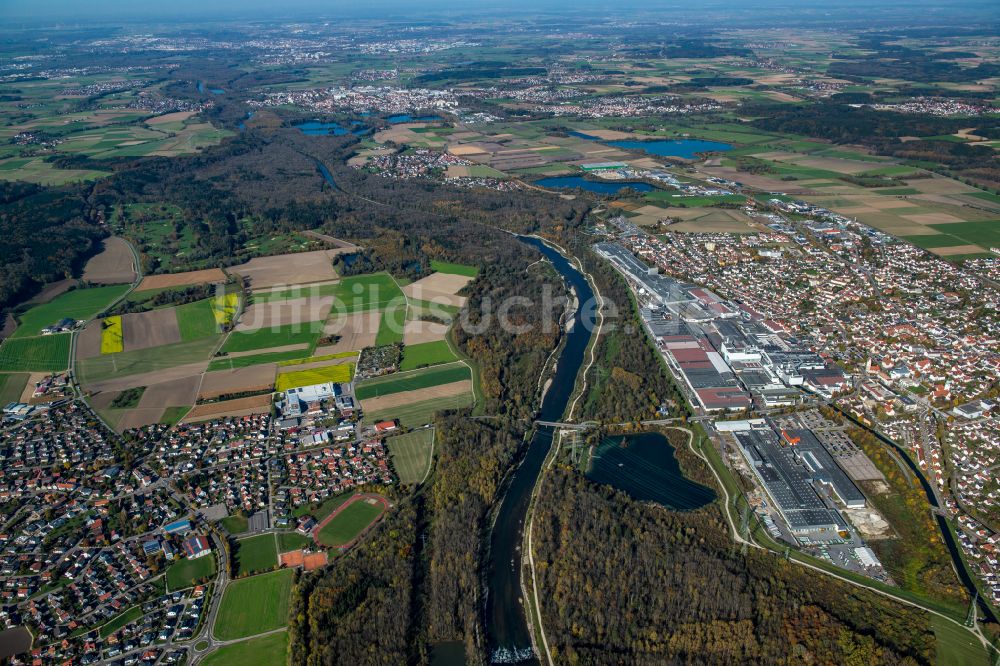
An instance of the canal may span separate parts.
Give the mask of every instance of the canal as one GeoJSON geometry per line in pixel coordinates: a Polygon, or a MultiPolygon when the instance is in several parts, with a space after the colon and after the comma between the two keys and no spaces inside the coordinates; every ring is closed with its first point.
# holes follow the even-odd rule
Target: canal
{"type": "MultiPolygon", "coordinates": [[[[541,426],[535,431],[519,468],[515,471],[499,509],[490,539],[490,558],[487,571],[486,627],[490,650],[496,660],[506,663],[537,663],[531,651],[531,640],[521,599],[520,572],[522,530],[531,494],[551,444],[552,430],[541,426]]],[[[543,398],[539,415],[540,420],[559,421],[567,406],[594,327],[596,312],[591,288],[584,277],[562,254],[534,238],[520,237],[521,241],[538,249],[550,262],[576,294],[579,306],[567,326],[564,346],[559,356],[553,380],[543,398]]]]}

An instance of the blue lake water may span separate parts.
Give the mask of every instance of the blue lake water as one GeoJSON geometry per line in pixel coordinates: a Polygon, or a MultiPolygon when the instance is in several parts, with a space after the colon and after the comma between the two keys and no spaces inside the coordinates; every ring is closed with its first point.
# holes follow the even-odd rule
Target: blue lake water
{"type": "Polygon", "coordinates": [[[329,122],[321,122],[315,120],[292,125],[307,135],[326,135],[341,136],[350,133],[357,135],[363,135],[368,131],[360,121],[352,121],[351,125],[354,129],[347,128],[335,121],[329,122]]]}
{"type": "Polygon", "coordinates": [[[552,188],[580,188],[600,194],[618,194],[622,189],[630,188],[639,192],[649,192],[654,190],[654,186],[641,182],[602,182],[588,180],[580,176],[548,177],[534,182],[537,186],[552,188]]]}
{"type": "MultiPolygon", "coordinates": [[[[632,150],[640,150],[648,154],[666,157],[675,157],[687,159],[694,159],[698,153],[711,152],[723,152],[731,150],[734,146],[726,143],[696,139],[688,139],[666,140],[659,139],[655,140],[624,140],[603,142],[607,145],[632,150]]],[[[568,135],[592,141],[602,141],[599,137],[576,131],[569,131],[568,135]]]]}
{"type": "Polygon", "coordinates": [[[439,116],[412,116],[408,114],[400,114],[388,117],[387,121],[392,124],[416,122],[431,122],[440,120],[439,116]]]}
{"type": "Polygon", "coordinates": [[[688,159],[694,159],[698,153],[709,152],[722,152],[731,150],[733,146],[725,143],[693,139],[682,139],[680,140],[654,140],[650,141],[636,140],[627,140],[606,142],[610,145],[624,149],[639,150],[655,156],[674,157],[688,159]]]}
{"type": "Polygon", "coordinates": [[[674,455],[674,448],[661,433],[643,433],[641,434],[606,438],[597,447],[587,476],[597,482],[613,486],[639,501],[652,501],[671,509],[692,510],[712,502],[716,496],[714,490],[685,478],[674,455]]]}

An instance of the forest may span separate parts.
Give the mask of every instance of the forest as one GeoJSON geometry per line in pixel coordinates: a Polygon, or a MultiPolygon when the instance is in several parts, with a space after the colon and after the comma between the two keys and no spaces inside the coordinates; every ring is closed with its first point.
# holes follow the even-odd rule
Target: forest
{"type": "Polygon", "coordinates": [[[606,328],[597,342],[594,364],[587,374],[587,389],[578,418],[608,422],[624,422],[654,417],[658,408],[666,402],[683,408],[686,402],[677,390],[643,331],[628,288],[621,277],[608,262],[597,257],[586,245],[574,247],[574,252],[593,279],[606,303],[611,303],[616,314],[615,319],[607,318],[605,324],[606,328]]]}
{"type": "Polygon", "coordinates": [[[85,194],[74,188],[43,188],[33,184],[0,182],[0,297],[0,311],[8,308],[31,295],[44,284],[69,277],[78,272],[87,258],[97,251],[100,240],[108,234],[98,224],[85,194]]]}
{"type": "Polygon", "coordinates": [[[691,513],[668,511],[659,506],[636,502],[610,487],[597,485],[570,469],[556,467],[547,475],[535,516],[535,554],[546,633],[557,664],[929,664],[935,661],[935,643],[927,615],[754,549],[744,555],[734,546],[715,506],[691,513]],[[628,571],[622,571],[622,553],[628,553],[628,571]]]}

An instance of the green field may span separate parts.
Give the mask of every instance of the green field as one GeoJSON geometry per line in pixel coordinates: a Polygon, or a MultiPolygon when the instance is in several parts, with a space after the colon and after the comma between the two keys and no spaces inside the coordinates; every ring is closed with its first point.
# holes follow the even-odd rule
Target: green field
{"type": "Polygon", "coordinates": [[[319,285],[299,285],[280,290],[270,291],[260,291],[252,292],[252,299],[254,303],[263,303],[307,297],[336,296],[340,287],[339,284],[321,284],[319,285]]]}
{"type": "Polygon", "coordinates": [[[277,534],[279,552],[283,553],[304,548],[313,544],[312,539],[296,532],[283,532],[277,534]]]}
{"type": "Polygon", "coordinates": [[[231,535],[238,535],[247,531],[248,527],[248,520],[245,516],[238,514],[234,514],[223,518],[220,522],[221,526],[231,535]]]}
{"type": "Polygon", "coordinates": [[[170,406],[165,408],[163,415],[160,418],[159,423],[168,425],[172,427],[190,410],[190,406],[170,406]]]}
{"type": "Polygon", "coordinates": [[[934,615],[930,615],[931,623],[937,642],[937,664],[952,666],[987,666],[990,662],[987,653],[977,638],[969,631],[949,621],[934,615]]]}
{"type": "Polygon", "coordinates": [[[405,303],[405,297],[399,287],[390,275],[386,273],[372,274],[346,277],[338,284],[334,294],[336,299],[333,308],[333,313],[352,313],[382,308],[396,301],[405,303]]]}
{"type": "Polygon", "coordinates": [[[189,587],[202,580],[211,579],[216,574],[216,561],[214,552],[196,559],[182,559],[170,565],[166,571],[167,590],[172,591],[189,587]]]}
{"type": "Polygon", "coordinates": [[[364,424],[370,425],[382,420],[393,418],[398,419],[401,425],[406,428],[416,428],[432,422],[434,414],[438,411],[456,409],[472,406],[475,402],[473,396],[470,394],[447,397],[422,401],[383,410],[369,411],[365,413],[364,424]]]}
{"type": "MultiPolygon", "coordinates": [[[[1000,220],[992,220],[990,221],[974,221],[929,225],[934,229],[952,240],[948,245],[953,246],[972,244],[978,245],[988,251],[992,247],[1000,247],[1000,220]]],[[[920,237],[909,237],[909,241],[914,242],[920,237]]],[[[940,238],[937,236],[924,236],[929,239],[940,238]]],[[[934,247],[944,247],[944,245],[937,245],[934,247]]]]}
{"type": "Polygon", "coordinates": [[[380,504],[371,504],[364,500],[358,500],[346,507],[319,531],[317,538],[320,543],[329,547],[338,547],[352,542],[383,513],[384,507],[380,504]]]}
{"type": "Polygon", "coordinates": [[[416,369],[421,367],[445,363],[458,360],[445,340],[436,341],[405,346],[403,350],[403,357],[400,367],[403,371],[416,369]]]}
{"type": "Polygon", "coordinates": [[[59,295],[50,302],[33,306],[17,316],[19,324],[12,337],[25,337],[39,335],[42,329],[53,324],[64,318],[70,318],[78,320],[86,320],[99,313],[127,291],[130,285],[115,285],[72,290],[59,295]]]}
{"type": "Polygon", "coordinates": [[[287,624],[289,598],[293,582],[294,571],[289,568],[236,580],[227,586],[215,621],[214,634],[219,640],[231,640],[251,636],[279,628],[287,624]]]}
{"type": "Polygon", "coordinates": [[[434,429],[428,428],[389,438],[386,442],[393,466],[400,483],[406,484],[417,483],[423,480],[430,466],[434,433],[434,429]]]}
{"type": "Polygon", "coordinates": [[[219,329],[214,317],[211,299],[206,299],[181,305],[175,308],[176,316],[182,340],[187,341],[213,336],[219,334],[219,329]]]}
{"type": "Polygon", "coordinates": [[[233,358],[221,357],[213,359],[208,366],[208,371],[235,369],[266,363],[276,363],[284,361],[304,359],[310,355],[310,349],[301,349],[282,352],[274,352],[250,355],[233,358]]]}
{"type": "Polygon", "coordinates": [[[359,383],[356,389],[356,397],[361,400],[394,393],[420,389],[465,380],[472,379],[469,369],[464,363],[455,363],[445,366],[429,368],[385,376],[359,383]]]}
{"type": "Polygon", "coordinates": [[[271,570],[277,566],[277,559],[275,543],[275,539],[272,534],[268,533],[242,539],[237,542],[238,546],[235,550],[235,559],[237,566],[237,574],[241,576],[254,573],[258,573],[271,570]]]}
{"type": "Polygon", "coordinates": [[[219,336],[124,352],[111,355],[102,355],[97,357],[78,360],[77,371],[81,383],[91,383],[114,377],[155,371],[206,360],[210,357],[219,341],[219,336]]]}
{"type": "Polygon", "coordinates": [[[323,322],[318,321],[298,324],[290,324],[274,327],[268,327],[252,331],[238,331],[231,333],[222,349],[226,352],[240,352],[299,344],[306,344],[312,347],[322,332],[323,322]]]}
{"type": "Polygon", "coordinates": [[[4,373],[0,375],[0,407],[11,402],[17,402],[26,386],[30,375],[27,373],[4,373]]]}
{"type": "Polygon", "coordinates": [[[321,521],[333,511],[353,496],[345,493],[325,499],[318,507],[314,509],[311,504],[304,504],[293,510],[292,515],[298,517],[309,515],[313,517],[316,521],[321,521]]]}
{"type": "Polygon", "coordinates": [[[71,333],[62,333],[53,335],[32,337],[12,337],[0,344],[0,371],[11,372],[44,371],[48,372],[65,370],[68,365],[71,333]]]}
{"type": "Polygon", "coordinates": [[[430,264],[432,270],[440,273],[461,275],[471,277],[477,277],[479,270],[477,267],[468,265],[432,260],[430,264]]]}
{"type": "Polygon", "coordinates": [[[287,632],[284,631],[224,646],[209,653],[200,663],[204,666],[272,666],[286,663],[288,646],[287,632]]]}
{"type": "Polygon", "coordinates": [[[404,329],[406,320],[407,308],[405,304],[400,303],[383,310],[379,328],[376,338],[375,345],[380,346],[388,345],[402,342],[404,329]]]}
{"type": "Polygon", "coordinates": [[[101,626],[98,633],[102,639],[114,633],[126,625],[142,617],[143,614],[141,606],[133,606],[120,614],[107,623],[101,626]]]}

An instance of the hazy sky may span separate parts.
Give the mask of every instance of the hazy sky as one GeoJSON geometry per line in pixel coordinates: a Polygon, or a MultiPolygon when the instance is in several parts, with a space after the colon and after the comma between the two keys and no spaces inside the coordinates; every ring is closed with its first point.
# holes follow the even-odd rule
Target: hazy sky
{"type": "Polygon", "coordinates": [[[101,21],[146,18],[252,17],[297,16],[361,16],[438,14],[456,10],[463,13],[504,9],[510,11],[593,10],[604,13],[621,8],[633,10],[660,10],[681,9],[689,14],[701,7],[710,7],[717,10],[727,5],[745,11],[757,7],[773,10],[776,22],[780,22],[780,7],[832,12],[845,11],[855,12],[867,7],[926,8],[950,8],[958,11],[990,7],[993,0],[699,0],[693,3],[688,0],[533,0],[367,0],[360,2],[353,0],[0,0],[0,23],[5,19],[38,19],[48,21],[91,19],[101,21]]]}

